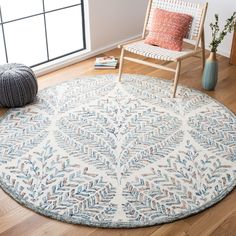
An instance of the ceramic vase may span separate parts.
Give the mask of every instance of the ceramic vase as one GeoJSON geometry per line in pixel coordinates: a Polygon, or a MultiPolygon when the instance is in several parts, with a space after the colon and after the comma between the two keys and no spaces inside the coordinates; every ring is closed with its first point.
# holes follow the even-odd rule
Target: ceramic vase
{"type": "Polygon", "coordinates": [[[202,85],[205,90],[214,90],[217,83],[218,77],[218,62],[216,56],[216,52],[211,52],[209,57],[206,61],[203,73],[202,81],[202,85]]]}

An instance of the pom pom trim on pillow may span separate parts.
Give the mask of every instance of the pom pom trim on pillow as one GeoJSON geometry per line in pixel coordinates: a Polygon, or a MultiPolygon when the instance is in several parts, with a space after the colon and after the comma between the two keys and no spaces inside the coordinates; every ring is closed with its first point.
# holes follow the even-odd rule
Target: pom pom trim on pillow
{"type": "Polygon", "coordinates": [[[145,38],[145,43],[158,46],[164,48],[176,51],[180,51],[182,50],[183,40],[187,33],[189,29],[190,24],[192,23],[193,17],[190,15],[179,13],[168,11],[162,9],[156,8],[154,11],[150,29],[149,33],[146,39],[145,38]]]}

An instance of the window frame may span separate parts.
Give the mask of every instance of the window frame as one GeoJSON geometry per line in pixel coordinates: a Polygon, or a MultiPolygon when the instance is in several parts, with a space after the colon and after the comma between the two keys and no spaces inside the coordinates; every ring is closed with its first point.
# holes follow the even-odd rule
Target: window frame
{"type": "Polygon", "coordinates": [[[43,15],[44,20],[45,40],[46,48],[47,60],[41,62],[33,65],[30,65],[31,68],[39,66],[62,58],[82,51],[87,49],[86,42],[85,18],[84,9],[84,0],[80,0],[80,3],[75,4],[51,10],[46,11],[45,8],[45,0],[42,0],[43,12],[22,17],[7,21],[4,22],[2,17],[2,13],[1,6],[0,7],[0,26],[2,30],[3,45],[4,45],[6,63],[9,63],[8,55],[7,50],[7,44],[4,29],[4,25],[9,23],[18,21],[38,16],[42,16],[43,15]],[[46,14],[70,8],[77,7],[81,5],[81,13],[82,31],[83,47],[77,50],[75,50],[54,58],[49,59],[49,50],[48,39],[47,34],[48,36],[47,29],[46,14]]]}

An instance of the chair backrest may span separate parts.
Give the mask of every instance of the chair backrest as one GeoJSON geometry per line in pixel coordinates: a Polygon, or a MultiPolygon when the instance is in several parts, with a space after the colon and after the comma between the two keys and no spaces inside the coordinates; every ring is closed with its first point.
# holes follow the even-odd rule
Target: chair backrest
{"type": "Polygon", "coordinates": [[[149,30],[151,25],[153,14],[155,8],[158,8],[174,12],[182,13],[187,14],[192,16],[193,18],[192,25],[191,23],[187,36],[186,34],[186,39],[194,40],[199,41],[201,32],[203,30],[203,26],[205,18],[207,7],[207,3],[205,4],[198,4],[185,1],[177,0],[149,0],[149,3],[146,16],[143,33],[143,39],[149,30]]]}

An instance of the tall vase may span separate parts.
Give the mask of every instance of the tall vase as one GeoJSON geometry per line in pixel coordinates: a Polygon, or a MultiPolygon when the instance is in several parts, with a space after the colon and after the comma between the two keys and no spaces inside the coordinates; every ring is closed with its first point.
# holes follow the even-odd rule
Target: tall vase
{"type": "Polygon", "coordinates": [[[209,57],[206,61],[205,67],[203,72],[202,83],[203,88],[210,91],[210,90],[214,90],[217,83],[218,77],[218,62],[216,56],[216,52],[211,52],[209,57]]]}

